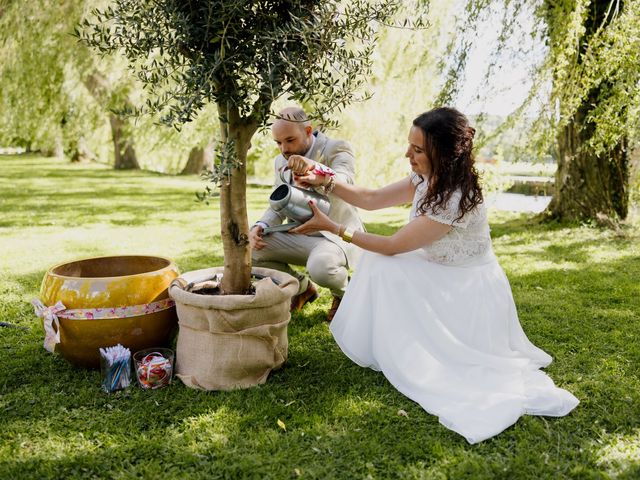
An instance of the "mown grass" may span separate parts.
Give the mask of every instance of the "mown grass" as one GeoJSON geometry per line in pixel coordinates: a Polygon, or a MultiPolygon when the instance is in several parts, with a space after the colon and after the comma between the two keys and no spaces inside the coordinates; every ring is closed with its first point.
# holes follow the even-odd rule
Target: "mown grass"
{"type": "MultiPolygon", "coordinates": [[[[418,478],[453,479],[640,478],[640,284],[640,231],[632,225],[617,233],[584,226],[541,224],[523,215],[491,213],[494,247],[510,280],[523,325],[531,340],[556,358],[547,370],[557,384],[573,392],[582,403],[565,418],[524,417],[497,437],[472,446],[392,388],[381,374],[357,367],[340,352],[322,318],[331,298],[328,292],[290,321],[290,357],[284,368],[272,374],[265,386],[234,392],[204,392],[187,389],[179,381],[164,389],[148,392],[133,387],[110,396],[99,391],[99,372],[77,369],[42,348],[43,333],[28,301],[37,296],[41,278],[50,265],[85,256],[136,253],[173,257],[183,272],[222,263],[217,204],[197,204],[194,193],[203,187],[196,177],[171,177],[142,172],[118,172],[94,165],[74,165],[35,156],[0,156],[0,319],[29,329],[0,328],[0,478],[418,478]]],[[[370,231],[387,233],[403,223],[408,211],[400,208],[364,215],[370,231]]],[[[265,206],[269,188],[251,188],[247,194],[251,219],[256,219],[265,206]]]]}

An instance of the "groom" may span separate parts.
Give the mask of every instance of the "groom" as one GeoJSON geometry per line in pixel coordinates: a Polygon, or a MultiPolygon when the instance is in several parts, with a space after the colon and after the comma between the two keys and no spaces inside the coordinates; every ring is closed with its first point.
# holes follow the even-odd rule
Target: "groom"
{"type": "MultiPolygon", "coordinates": [[[[299,280],[300,288],[297,295],[292,298],[291,311],[300,310],[306,303],[314,301],[319,295],[313,282],[330,290],[334,299],[326,320],[331,321],[339,305],[348,282],[348,267],[353,266],[360,254],[358,247],[343,241],[340,237],[328,232],[305,235],[282,232],[264,233],[264,228],[282,224],[285,219],[269,207],[260,219],[250,230],[249,237],[252,249],[252,261],[255,266],[275,269],[291,274],[299,280]],[[307,276],[292,269],[290,265],[305,266],[311,280],[307,276]]],[[[355,174],[355,159],[350,145],[346,142],[329,138],[319,131],[314,131],[306,114],[300,107],[288,107],[279,112],[271,129],[273,138],[281,153],[275,159],[275,187],[285,182],[293,184],[291,170],[284,170],[291,155],[299,155],[329,167],[335,172],[336,178],[344,182],[353,183],[355,174]]],[[[331,205],[329,217],[335,221],[355,230],[363,230],[363,225],[355,208],[320,187],[316,191],[328,195],[331,205]]]]}

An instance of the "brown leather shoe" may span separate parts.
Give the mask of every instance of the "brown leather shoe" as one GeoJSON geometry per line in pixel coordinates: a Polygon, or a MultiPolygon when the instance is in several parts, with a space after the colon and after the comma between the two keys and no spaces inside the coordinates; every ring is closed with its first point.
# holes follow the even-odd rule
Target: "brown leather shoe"
{"type": "Polygon", "coordinates": [[[333,296],[333,301],[331,306],[327,314],[326,322],[330,323],[332,321],[336,313],[341,302],[341,298],[339,297],[333,296]]]}
{"type": "Polygon", "coordinates": [[[292,297],[290,311],[296,311],[301,309],[308,303],[315,301],[319,296],[317,291],[315,287],[311,281],[309,281],[307,289],[303,292],[292,297]]]}

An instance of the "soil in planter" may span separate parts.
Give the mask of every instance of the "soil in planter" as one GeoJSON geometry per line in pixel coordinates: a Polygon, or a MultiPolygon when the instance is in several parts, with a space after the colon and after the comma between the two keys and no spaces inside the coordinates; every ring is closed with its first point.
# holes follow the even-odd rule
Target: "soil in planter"
{"type": "MultiPolygon", "coordinates": [[[[213,277],[196,282],[192,282],[185,287],[185,291],[200,295],[221,295],[220,283],[222,278],[222,274],[217,274],[213,277]]],[[[258,274],[252,274],[252,279],[257,281],[266,277],[258,274]]],[[[250,290],[246,295],[255,295],[256,290],[254,285],[252,283],[250,290]]],[[[280,282],[274,278],[270,277],[277,286],[280,282]]]]}

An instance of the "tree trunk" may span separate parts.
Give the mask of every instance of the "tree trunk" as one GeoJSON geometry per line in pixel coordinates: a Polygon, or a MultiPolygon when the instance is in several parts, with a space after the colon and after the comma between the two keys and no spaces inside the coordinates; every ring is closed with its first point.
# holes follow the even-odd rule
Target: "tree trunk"
{"type": "Polygon", "coordinates": [[[64,154],[63,141],[61,136],[57,136],[54,141],[53,146],[45,149],[40,150],[41,154],[46,157],[50,157],[63,158],[64,154]]]}
{"type": "Polygon", "coordinates": [[[594,220],[603,225],[615,225],[619,219],[626,218],[628,211],[629,193],[628,195],[629,167],[628,154],[624,140],[607,153],[597,156],[585,146],[589,139],[593,129],[587,124],[584,113],[580,113],[563,130],[558,138],[558,165],[555,181],[555,191],[548,209],[554,218],[566,220],[594,220]]]}
{"type": "MultiPolygon", "coordinates": [[[[588,143],[595,133],[595,125],[589,121],[589,114],[601,104],[607,101],[611,85],[604,81],[587,96],[567,125],[557,137],[558,166],[555,181],[555,191],[548,209],[552,217],[564,220],[594,220],[600,224],[611,226],[615,226],[619,220],[627,218],[629,205],[629,161],[627,149],[627,138],[623,139],[604,153],[597,155],[589,148],[588,143]]],[[[594,0],[589,7],[589,13],[585,19],[585,33],[578,44],[577,63],[581,64],[583,55],[588,54],[588,45],[594,33],[612,18],[606,16],[610,6],[610,0],[594,0]]],[[[622,9],[624,2],[619,2],[622,9]]]]}
{"type": "Polygon", "coordinates": [[[86,142],[83,137],[79,137],[77,141],[73,142],[68,152],[67,152],[70,159],[72,163],[86,163],[94,159],[95,159],[95,155],[87,146],[86,142]]]}
{"type": "Polygon", "coordinates": [[[191,151],[187,162],[180,174],[182,175],[193,174],[200,174],[203,170],[212,168],[213,156],[213,144],[209,144],[204,147],[193,147],[191,151]]]}
{"type": "Polygon", "coordinates": [[[231,175],[221,181],[220,196],[221,234],[224,253],[224,271],[221,286],[222,291],[226,294],[248,294],[251,290],[251,255],[248,237],[248,220],[246,204],[246,160],[251,138],[257,129],[257,125],[254,121],[240,118],[238,110],[234,107],[228,107],[224,105],[218,105],[221,118],[221,134],[223,144],[232,143],[237,162],[237,166],[231,170],[231,175]],[[226,111],[227,115],[222,114],[226,111]]]}
{"type": "Polygon", "coordinates": [[[115,159],[114,168],[122,170],[127,169],[140,169],[133,144],[133,140],[127,132],[126,121],[114,114],[110,114],[110,122],[114,147],[115,159]]]}
{"type": "MultiPolygon", "coordinates": [[[[133,144],[133,136],[131,130],[127,124],[127,120],[110,112],[109,118],[114,146],[114,169],[140,169],[133,144]]],[[[100,72],[93,72],[85,78],[83,82],[90,93],[100,104],[105,104],[108,98],[111,94],[111,86],[106,78],[100,72]]],[[[125,99],[124,102],[129,104],[131,103],[129,99],[125,99]]]]}

